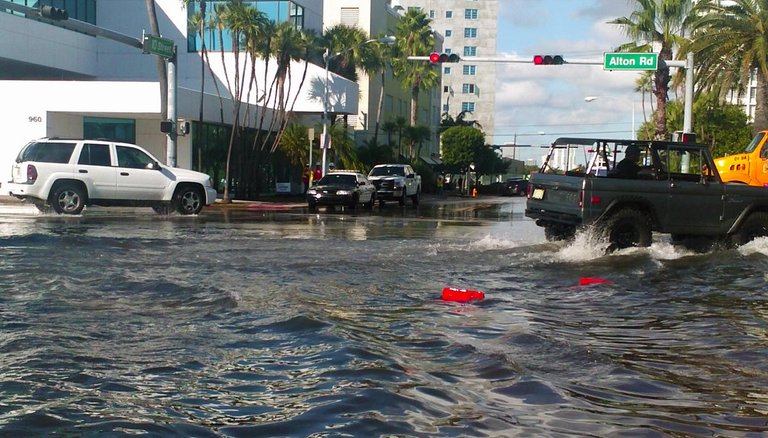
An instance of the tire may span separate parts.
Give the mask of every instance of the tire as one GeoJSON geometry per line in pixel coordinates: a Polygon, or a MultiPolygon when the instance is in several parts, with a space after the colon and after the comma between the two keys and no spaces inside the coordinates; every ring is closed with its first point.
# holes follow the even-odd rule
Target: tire
{"type": "Polygon", "coordinates": [[[559,224],[548,224],[544,226],[545,239],[548,241],[552,241],[571,240],[575,235],[576,231],[576,227],[571,225],[559,224]]]}
{"type": "Polygon", "coordinates": [[[84,189],[74,184],[66,183],[58,186],[53,193],[51,200],[51,205],[56,213],[61,214],[75,215],[80,214],[85,206],[86,196],[84,189]]]}
{"type": "Polygon", "coordinates": [[[420,201],[420,188],[419,188],[414,195],[411,196],[411,200],[414,206],[418,206],[420,201]]]}
{"type": "Polygon", "coordinates": [[[398,202],[400,206],[405,206],[406,202],[406,190],[404,186],[402,195],[398,200],[398,202]]]}
{"type": "Polygon", "coordinates": [[[51,206],[49,206],[46,202],[40,201],[34,201],[32,203],[40,213],[45,214],[49,214],[51,211],[51,206]]]}
{"type": "Polygon", "coordinates": [[[199,188],[190,185],[186,185],[177,189],[173,201],[173,207],[180,215],[196,215],[201,211],[204,203],[203,200],[203,195],[199,188]]]}
{"type": "Polygon", "coordinates": [[[755,238],[768,236],[768,212],[754,212],[746,218],[732,238],[733,243],[737,245],[743,245],[755,239],[755,238]]]}
{"type": "Polygon", "coordinates": [[[376,201],[376,199],[375,192],[371,194],[371,197],[368,203],[365,204],[365,208],[368,210],[372,210],[376,201]]]}
{"type": "Polygon", "coordinates": [[[647,247],[651,245],[652,233],[652,229],[651,222],[647,214],[634,209],[622,209],[606,219],[602,227],[609,242],[608,252],[631,247],[647,247]]]}
{"type": "Polygon", "coordinates": [[[309,211],[313,212],[317,210],[317,204],[314,202],[308,202],[308,207],[309,211]]]}
{"type": "Polygon", "coordinates": [[[359,197],[356,193],[355,195],[353,195],[352,199],[348,205],[348,208],[351,210],[355,210],[359,201],[359,197]]]}

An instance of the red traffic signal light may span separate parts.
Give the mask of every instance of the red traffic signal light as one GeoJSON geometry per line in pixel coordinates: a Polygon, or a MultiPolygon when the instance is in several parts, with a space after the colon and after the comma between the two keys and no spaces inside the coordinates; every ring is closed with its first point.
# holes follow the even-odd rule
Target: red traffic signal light
{"type": "Polygon", "coordinates": [[[460,61],[460,57],[456,54],[452,54],[432,52],[429,57],[430,62],[434,64],[437,63],[456,63],[460,61]]]}
{"type": "Polygon", "coordinates": [[[564,58],[560,55],[534,55],[533,60],[534,65],[561,65],[565,63],[564,58]]]}

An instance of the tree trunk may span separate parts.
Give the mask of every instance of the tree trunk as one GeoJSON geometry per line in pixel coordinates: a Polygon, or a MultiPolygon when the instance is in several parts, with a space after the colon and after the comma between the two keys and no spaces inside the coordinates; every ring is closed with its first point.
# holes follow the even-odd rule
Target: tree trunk
{"type": "Polygon", "coordinates": [[[385,85],[386,69],[383,69],[381,76],[381,88],[380,92],[377,112],[374,133],[374,144],[378,147],[378,134],[381,121],[381,117],[383,112],[384,96],[385,85]]]}
{"type": "MultiPolygon", "coordinates": [[[[168,85],[166,65],[165,59],[159,56],[156,56],[156,63],[159,80],[161,100],[161,119],[166,121],[168,112],[167,107],[168,85]]],[[[151,34],[159,37],[160,33],[156,10],[155,4],[155,0],[145,0],[151,34]]]]}
{"type": "MultiPolygon", "coordinates": [[[[420,87],[420,85],[415,85],[411,90],[412,103],[411,108],[411,120],[410,127],[416,127],[418,122],[418,102],[420,87]]],[[[409,156],[410,160],[414,160],[414,142],[412,138],[409,142],[409,156]]]]}
{"type": "Polygon", "coordinates": [[[205,71],[206,67],[205,58],[205,53],[206,49],[205,42],[205,29],[206,7],[206,0],[200,0],[199,3],[201,17],[199,33],[201,45],[201,54],[200,58],[201,76],[198,129],[196,129],[194,137],[198,152],[198,171],[203,172],[202,165],[202,135],[204,119],[204,102],[205,80],[205,71]]]}
{"type": "Polygon", "coordinates": [[[756,93],[756,105],[753,126],[753,130],[755,134],[759,131],[768,129],[768,108],[765,107],[768,105],[768,87],[765,86],[766,77],[759,67],[757,70],[756,81],[757,88],[756,93]]]}
{"type": "MultiPolygon", "coordinates": [[[[668,66],[657,70],[654,75],[654,88],[653,92],[657,100],[656,123],[654,137],[655,140],[666,140],[668,135],[666,123],[666,104],[668,96],[670,77],[670,72],[668,66]]],[[[660,62],[672,59],[671,49],[662,47],[658,57],[660,62]]]]}

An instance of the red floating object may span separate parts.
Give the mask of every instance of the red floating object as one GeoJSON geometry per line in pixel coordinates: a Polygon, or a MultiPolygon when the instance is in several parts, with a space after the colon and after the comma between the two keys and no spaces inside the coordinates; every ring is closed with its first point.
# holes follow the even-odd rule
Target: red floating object
{"type": "Polygon", "coordinates": [[[454,288],[449,287],[445,287],[442,292],[442,299],[446,301],[465,302],[473,300],[481,300],[485,297],[484,293],[479,291],[454,288]]]}
{"type": "Polygon", "coordinates": [[[609,280],[599,278],[587,277],[581,277],[580,280],[580,285],[584,286],[587,285],[598,284],[611,283],[611,281],[609,280]]]}

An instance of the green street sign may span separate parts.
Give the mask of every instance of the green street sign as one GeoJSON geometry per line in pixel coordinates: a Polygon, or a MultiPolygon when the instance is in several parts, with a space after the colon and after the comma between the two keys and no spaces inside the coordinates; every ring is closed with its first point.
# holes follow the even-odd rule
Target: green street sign
{"type": "Polygon", "coordinates": [[[174,54],[174,47],[175,45],[173,40],[151,35],[145,35],[143,41],[143,49],[144,53],[152,54],[167,58],[173,58],[174,54]]]}
{"type": "Polygon", "coordinates": [[[657,70],[658,64],[658,53],[615,53],[604,53],[604,70],[657,70]]]}

